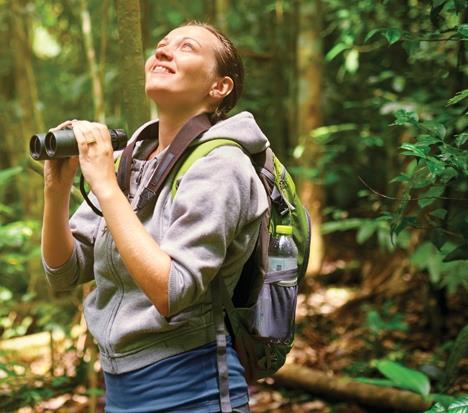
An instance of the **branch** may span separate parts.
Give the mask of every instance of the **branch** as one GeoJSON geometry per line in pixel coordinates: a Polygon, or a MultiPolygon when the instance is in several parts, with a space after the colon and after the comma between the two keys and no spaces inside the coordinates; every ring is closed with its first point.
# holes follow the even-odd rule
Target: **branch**
{"type": "Polygon", "coordinates": [[[273,377],[276,382],[287,387],[294,388],[301,388],[307,391],[320,396],[334,399],[349,400],[354,400],[360,403],[380,409],[389,408],[399,411],[406,412],[419,412],[427,410],[431,406],[432,402],[415,393],[408,391],[389,387],[385,387],[358,382],[348,377],[337,377],[331,376],[323,372],[292,364],[287,364],[280,369],[273,377]]]}
{"type": "Polygon", "coordinates": [[[368,184],[365,181],[361,176],[358,176],[359,179],[364,186],[372,192],[377,195],[383,198],[391,200],[404,201],[416,201],[422,199],[441,199],[459,201],[468,201],[468,199],[466,198],[457,198],[438,196],[439,197],[432,196],[424,197],[408,198],[404,198],[394,197],[388,196],[379,192],[374,189],[368,184]]]}

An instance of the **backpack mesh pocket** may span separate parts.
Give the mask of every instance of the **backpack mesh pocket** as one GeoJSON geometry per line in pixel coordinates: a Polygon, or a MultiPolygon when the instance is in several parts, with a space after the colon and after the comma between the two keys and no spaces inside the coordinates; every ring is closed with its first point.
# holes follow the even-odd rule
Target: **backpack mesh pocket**
{"type": "Polygon", "coordinates": [[[256,303],[252,308],[251,321],[251,331],[257,336],[283,341],[293,337],[294,331],[294,325],[297,296],[297,269],[272,272],[267,273],[256,303]]]}

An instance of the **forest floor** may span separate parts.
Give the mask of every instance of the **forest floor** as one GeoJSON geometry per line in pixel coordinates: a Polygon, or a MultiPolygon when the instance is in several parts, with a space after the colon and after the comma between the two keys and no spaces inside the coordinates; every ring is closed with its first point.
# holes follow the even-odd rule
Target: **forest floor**
{"type": "MultiPolygon", "coordinates": [[[[376,256],[375,251],[368,251],[370,258],[365,257],[367,251],[361,251],[361,256],[349,248],[347,253],[335,250],[336,257],[327,257],[320,275],[306,279],[298,298],[297,319],[298,330],[295,345],[286,361],[327,373],[332,377],[381,377],[371,362],[380,359],[390,359],[424,372],[430,377],[433,385],[443,371],[449,353],[447,349],[468,321],[467,303],[468,299],[466,292],[445,296],[446,300],[437,303],[438,293],[429,290],[425,275],[414,273],[403,256],[395,254],[391,257],[376,256]]],[[[348,401],[328,401],[320,396],[276,386],[273,379],[267,379],[264,383],[251,387],[251,413],[381,413],[380,409],[361,405],[348,401]]],[[[468,360],[464,360],[460,368],[460,373],[447,394],[468,394],[468,360]]],[[[388,409],[385,413],[399,413],[388,409]]]]}
{"type": "MultiPolygon", "coordinates": [[[[345,254],[336,251],[336,257],[328,257],[319,276],[306,278],[298,297],[296,341],[287,361],[327,373],[331,377],[380,377],[372,364],[373,360],[386,358],[398,361],[406,366],[421,370],[434,378],[442,372],[448,355],[447,349],[463,326],[467,323],[466,303],[468,302],[466,293],[448,296],[441,311],[421,274],[413,274],[403,258],[395,254],[389,259],[373,256],[367,260],[364,253],[357,261],[354,250],[345,254]]],[[[274,379],[270,378],[249,387],[251,413],[382,413],[379,409],[363,406],[348,400],[327,400],[321,395],[313,395],[303,391],[289,389],[276,385],[274,379]]],[[[57,412],[68,413],[89,412],[90,397],[82,386],[73,391],[38,403],[34,408],[22,407],[16,412],[23,413],[57,412]]],[[[461,365],[461,373],[449,390],[449,394],[468,393],[468,381],[464,374],[468,369],[468,361],[461,365]]],[[[96,398],[98,412],[103,411],[104,398],[100,395],[96,398]]],[[[103,386],[102,375],[98,375],[97,387],[103,386]]],[[[388,409],[385,413],[398,413],[388,409]]]]}

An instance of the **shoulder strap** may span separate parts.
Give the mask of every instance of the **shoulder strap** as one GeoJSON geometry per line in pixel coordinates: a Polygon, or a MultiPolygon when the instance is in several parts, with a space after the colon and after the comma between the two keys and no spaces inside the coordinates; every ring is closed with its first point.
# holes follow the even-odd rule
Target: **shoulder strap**
{"type": "Polygon", "coordinates": [[[180,179],[191,167],[197,160],[202,158],[208,154],[213,150],[218,147],[223,146],[236,146],[242,149],[242,146],[236,142],[232,140],[223,138],[217,138],[198,144],[189,154],[182,162],[181,166],[177,170],[176,174],[171,179],[172,183],[171,190],[171,194],[174,199],[178,188],[178,183],[180,179]]]}
{"type": "Polygon", "coordinates": [[[209,129],[212,125],[207,114],[203,113],[189,120],[182,128],[176,136],[161,159],[150,180],[148,186],[144,188],[141,195],[137,206],[137,210],[142,209],[148,201],[158,196],[167,177],[176,163],[181,157],[190,144],[199,136],[204,132],[209,129]]]}

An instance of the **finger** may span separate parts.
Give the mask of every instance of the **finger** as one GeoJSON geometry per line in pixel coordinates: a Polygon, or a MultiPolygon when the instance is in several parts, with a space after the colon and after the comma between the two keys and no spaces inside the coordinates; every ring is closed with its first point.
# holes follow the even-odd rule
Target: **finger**
{"type": "Polygon", "coordinates": [[[87,135],[88,131],[87,133],[86,121],[77,121],[73,122],[73,130],[78,146],[80,154],[81,153],[86,153],[88,150],[87,135]]]}
{"type": "Polygon", "coordinates": [[[48,132],[51,132],[63,129],[67,127],[71,127],[73,122],[77,121],[76,120],[76,119],[72,120],[68,120],[63,122],[57,126],[48,130],[48,132]]]}
{"type": "Polygon", "coordinates": [[[91,124],[93,128],[96,132],[96,137],[99,142],[103,145],[109,148],[113,147],[112,146],[110,134],[108,129],[106,125],[99,123],[95,122],[91,124]]]}

